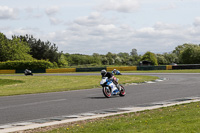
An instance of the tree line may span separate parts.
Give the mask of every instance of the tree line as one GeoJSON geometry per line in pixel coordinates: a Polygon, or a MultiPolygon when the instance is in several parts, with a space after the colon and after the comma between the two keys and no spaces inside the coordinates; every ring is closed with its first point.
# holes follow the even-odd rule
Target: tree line
{"type": "Polygon", "coordinates": [[[9,39],[2,33],[0,33],[0,62],[12,61],[21,60],[25,61],[36,60],[45,60],[49,61],[54,64],[54,67],[58,67],[81,66],[91,66],[120,65],[127,66],[138,65],[142,61],[150,61],[152,65],[167,65],[171,63],[184,64],[200,64],[200,45],[196,44],[192,44],[186,43],[182,45],[178,45],[172,52],[166,52],[162,54],[156,54],[148,51],[143,55],[139,55],[134,47],[130,53],[125,52],[121,52],[117,54],[109,52],[105,55],[94,53],[92,55],[74,54],[59,52],[57,46],[48,41],[44,41],[35,38],[31,35],[19,36],[13,36],[9,39]]]}

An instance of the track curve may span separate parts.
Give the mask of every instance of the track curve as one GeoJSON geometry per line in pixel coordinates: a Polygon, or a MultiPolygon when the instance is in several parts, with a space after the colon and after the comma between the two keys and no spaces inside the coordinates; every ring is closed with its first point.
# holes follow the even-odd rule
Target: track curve
{"type": "MultiPolygon", "coordinates": [[[[200,78],[200,74],[194,73],[183,73],[179,74],[169,73],[143,73],[127,73],[127,75],[147,75],[156,76],[168,79],[162,82],[149,83],[138,85],[133,85],[125,86],[127,93],[125,97],[121,97],[105,98],[100,88],[85,90],[62,92],[36,94],[13,96],[0,97],[0,125],[16,122],[51,117],[59,116],[64,115],[72,115],[80,113],[112,108],[126,107],[149,103],[162,101],[179,98],[196,96],[200,96],[200,84],[199,80],[200,78]]],[[[81,75],[96,75],[98,74],[92,73],[82,73],[81,75]]],[[[76,74],[57,74],[60,75],[78,75],[76,74]]],[[[36,76],[40,76],[39,74],[36,76]]]]}

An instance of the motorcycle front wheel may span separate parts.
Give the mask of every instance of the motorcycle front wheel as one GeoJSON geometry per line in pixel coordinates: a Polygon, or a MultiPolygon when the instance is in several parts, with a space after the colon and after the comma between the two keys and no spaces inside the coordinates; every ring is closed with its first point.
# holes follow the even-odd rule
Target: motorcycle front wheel
{"type": "Polygon", "coordinates": [[[103,87],[103,89],[102,90],[105,97],[110,98],[112,94],[112,91],[110,87],[103,87]]]}
{"type": "Polygon", "coordinates": [[[121,84],[120,87],[121,85],[121,90],[119,95],[121,96],[125,96],[126,94],[125,89],[121,84]]]}

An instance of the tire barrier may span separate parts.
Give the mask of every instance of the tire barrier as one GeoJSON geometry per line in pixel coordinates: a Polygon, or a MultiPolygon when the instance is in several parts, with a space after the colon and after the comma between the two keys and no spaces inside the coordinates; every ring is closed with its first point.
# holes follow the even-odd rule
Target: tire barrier
{"type": "MultiPolygon", "coordinates": [[[[200,69],[200,65],[198,64],[194,64],[190,65],[174,65],[158,66],[137,66],[113,67],[101,67],[85,68],[68,68],[52,69],[47,69],[31,70],[33,74],[34,73],[61,73],[78,72],[99,72],[103,69],[106,69],[108,71],[113,71],[113,69],[116,69],[120,71],[132,71],[149,70],[170,70],[187,69],[200,69]]],[[[24,70],[0,70],[0,74],[9,74],[20,73],[24,73],[24,70]]]]}
{"type": "Polygon", "coordinates": [[[62,68],[60,69],[46,69],[46,73],[65,73],[72,72],[76,72],[76,68],[62,68]]]}
{"type": "Polygon", "coordinates": [[[138,69],[136,70],[166,70],[166,66],[140,66],[136,68],[138,69]]]}
{"type": "MultiPolygon", "coordinates": [[[[33,70],[31,68],[32,73],[45,73],[45,69],[41,69],[33,70]]],[[[16,70],[16,73],[24,73],[25,70],[16,70]]]]}
{"type": "Polygon", "coordinates": [[[0,70],[0,74],[12,74],[16,73],[16,70],[0,70]]]}
{"type": "Polygon", "coordinates": [[[99,72],[104,69],[106,69],[106,67],[101,67],[97,68],[93,67],[95,68],[76,68],[76,72],[98,72],[99,70],[99,72]]]}
{"type": "Polygon", "coordinates": [[[109,71],[114,71],[112,70],[116,69],[120,71],[136,71],[137,70],[137,66],[130,66],[128,67],[107,67],[106,70],[109,71]]]}
{"type": "Polygon", "coordinates": [[[172,65],[167,65],[166,68],[166,70],[172,70],[172,65]]]}
{"type": "Polygon", "coordinates": [[[181,69],[200,69],[200,65],[196,65],[194,64],[192,65],[180,65],[172,66],[173,71],[174,70],[181,69]]]}

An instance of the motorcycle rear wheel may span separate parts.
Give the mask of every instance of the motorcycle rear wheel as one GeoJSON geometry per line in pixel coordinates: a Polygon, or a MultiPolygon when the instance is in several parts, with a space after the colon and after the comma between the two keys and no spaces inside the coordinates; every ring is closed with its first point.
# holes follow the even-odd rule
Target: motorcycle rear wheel
{"type": "Polygon", "coordinates": [[[102,90],[105,97],[110,98],[112,95],[112,91],[110,87],[103,87],[103,89],[102,90]]]}

